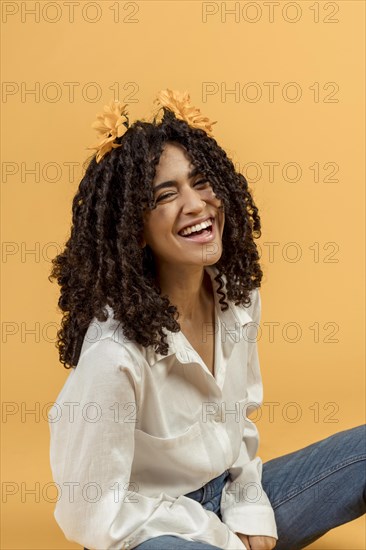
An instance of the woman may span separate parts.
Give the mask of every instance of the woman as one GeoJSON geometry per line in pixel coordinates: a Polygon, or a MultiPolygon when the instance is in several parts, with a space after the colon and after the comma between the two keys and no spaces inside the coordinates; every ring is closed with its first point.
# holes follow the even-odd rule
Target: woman
{"type": "Polygon", "coordinates": [[[54,515],[66,537],[92,549],[182,550],[303,548],[330,529],[365,513],[365,426],[356,427],[264,464],[256,454],[259,438],[255,424],[246,417],[262,404],[262,389],[255,330],[260,321],[261,303],[259,289],[262,276],[255,239],[260,236],[260,218],[246,181],[212,136],[212,123],[190,104],[189,94],[168,90],[159,92],[152,116],[129,124],[127,106],[111,102],[94,125],[101,136],[73,202],[73,225],[64,252],[55,258],[51,275],[61,285],[60,307],[64,314],[58,342],[61,362],[71,371],[49,415],[51,434],[51,468],[60,492],[54,515]],[[336,496],[331,505],[322,492],[329,481],[334,484],[336,496]]]}

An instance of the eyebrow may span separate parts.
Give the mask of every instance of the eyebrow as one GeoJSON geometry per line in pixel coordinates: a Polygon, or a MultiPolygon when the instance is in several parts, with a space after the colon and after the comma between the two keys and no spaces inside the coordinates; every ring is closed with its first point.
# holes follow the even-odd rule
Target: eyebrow
{"type": "MultiPolygon", "coordinates": [[[[169,187],[172,185],[176,185],[176,180],[170,180],[160,183],[154,187],[153,188],[153,192],[155,192],[161,188],[164,188],[169,187]]],[[[190,179],[200,173],[200,171],[198,167],[194,167],[189,173],[188,171],[187,177],[190,179]]]]}

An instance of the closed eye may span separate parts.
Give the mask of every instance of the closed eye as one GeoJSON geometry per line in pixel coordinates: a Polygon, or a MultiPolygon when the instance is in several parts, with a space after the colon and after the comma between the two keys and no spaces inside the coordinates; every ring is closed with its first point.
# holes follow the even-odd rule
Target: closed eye
{"type": "Polygon", "coordinates": [[[206,180],[201,180],[197,182],[193,185],[197,185],[205,183],[210,183],[206,180]]]}
{"type": "MultiPolygon", "coordinates": [[[[170,197],[172,195],[174,195],[174,193],[165,193],[161,195],[160,195],[156,201],[157,202],[158,202],[163,199],[170,197]]],[[[197,182],[192,186],[194,187],[197,185],[209,184],[208,180],[201,180],[197,182]]]]}

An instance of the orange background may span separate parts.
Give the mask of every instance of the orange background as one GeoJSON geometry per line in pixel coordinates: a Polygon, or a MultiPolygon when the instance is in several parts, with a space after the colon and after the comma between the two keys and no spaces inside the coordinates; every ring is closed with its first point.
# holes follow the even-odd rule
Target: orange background
{"type": "MultiPolygon", "coordinates": [[[[213,134],[248,179],[261,214],[263,230],[260,241],[264,277],[262,283],[262,335],[258,344],[264,385],[264,405],[257,423],[261,435],[259,454],[263,461],[295,450],[337,432],[365,422],[364,319],[364,147],[364,27],[365,5],[363,1],[313,2],[280,2],[271,15],[264,2],[225,2],[174,1],[106,2],[79,2],[72,14],[64,2],[2,2],[2,71],[3,87],[2,110],[2,169],[2,284],[2,363],[3,413],[2,432],[2,481],[3,491],[1,548],[12,549],[79,549],[79,545],[66,541],[53,516],[55,498],[49,461],[49,431],[46,412],[65,382],[68,372],[60,365],[54,340],[61,317],[57,309],[58,287],[49,283],[50,259],[58,253],[68,237],[71,220],[71,203],[82,174],[82,165],[96,136],[90,125],[106,103],[115,98],[130,104],[131,120],[148,114],[157,91],[164,88],[188,90],[193,104],[212,120],[217,120],[213,134]],[[269,323],[278,323],[270,339],[269,323]],[[26,414],[26,410],[39,408],[39,415],[26,414]],[[276,163],[272,178],[268,163],[276,163]],[[237,5],[240,12],[226,13],[237,5]],[[292,102],[296,90],[302,96],[292,102]]],[[[365,549],[365,517],[333,530],[309,547],[315,549],[365,549]]]]}

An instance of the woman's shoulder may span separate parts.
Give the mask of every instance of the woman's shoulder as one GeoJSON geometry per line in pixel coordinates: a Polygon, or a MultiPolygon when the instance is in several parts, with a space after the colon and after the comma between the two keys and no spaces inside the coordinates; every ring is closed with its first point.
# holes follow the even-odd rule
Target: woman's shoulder
{"type": "Polygon", "coordinates": [[[98,352],[102,349],[105,354],[107,349],[108,355],[113,355],[118,359],[123,361],[126,366],[131,365],[135,367],[142,364],[143,356],[139,346],[127,338],[123,330],[121,321],[115,318],[114,310],[110,305],[106,304],[103,309],[107,315],[106,320],[99,320],[96,316],[91,320],[84,337],[79,359],[79,364],[85,355],[91,355],[98,352]]]}
{"type": "Polygon", "coordinates": [[[119,321],[115,319],[112,308],[106,307],[107,316],[104,321],[94,317],[90,322],[84,336],[82,346],[76,366],[70,369],[69,375],[56,399],[58,403],[62,401],[81,402],[86,399],[100,404],[101,400],[108,397],[112,387],[117,392],[129,392],[132,387],[134,394],[133,398],[140,399],[142,382],[146,372],[146,367],[141,357],[133,350],[133,346],[124,337],[119,321]]]}

